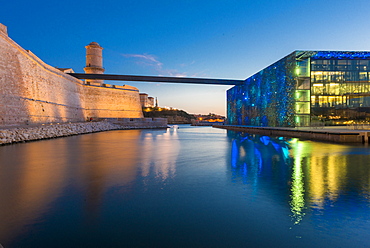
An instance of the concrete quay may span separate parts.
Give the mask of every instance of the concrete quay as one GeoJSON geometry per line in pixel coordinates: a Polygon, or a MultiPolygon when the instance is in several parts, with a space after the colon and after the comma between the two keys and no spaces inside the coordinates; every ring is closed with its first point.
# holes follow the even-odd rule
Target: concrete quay
{"type": "Polygon", "coordinates": [[[337,143],[356,143],[369,144],[370,129],[358,129],[356,130],[344,127],[338,127],[332,126],[324,127],[320,127],[320,129],[313,127],[298,127],[294,128],[282,127],[261,127],[253,126],[231,125],[213,125],[214,128],[220,128],[230,130],[262,135],[269,136],[292,137],[309,140],[323,141],[337,143]]]}
{"type": "Polygon", "coordinates": [[[154,128],[167,128],[168,124],[167,119],[165,118],[104,118],[103,120],[119,126],[125,128],[136,128],[138,129],[143,128],[147,129],[154,128]]]}

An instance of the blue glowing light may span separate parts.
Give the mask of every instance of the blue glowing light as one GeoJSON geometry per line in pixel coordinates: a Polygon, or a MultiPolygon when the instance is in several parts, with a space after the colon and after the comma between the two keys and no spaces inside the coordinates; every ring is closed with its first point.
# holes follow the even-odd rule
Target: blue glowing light
{"type": "Polygon", "coordinates": [[[289,149],[286,147],[282,147],[282,151],[284,158],[288,158],[289,156],[289,149]]]}
{"type": "Polygon", "coordinates": [[[232,167],[236,167],[237,165],[238,158],[239,156],[238,147],[236,141],[237,140],[233,140],[232,145],[232,150],[231,163],[232,167]]]}
{"type": "Polygon", "coordinates": [[[364,51],[358,52],[351,52],[333,51],[319,51],[314,55],[310,57],[313,59],[370,59],[370,52],[362,52],[364,51]]]}
{"type": "Polygon", "coordinates": [[[248,170],[247,164],[245,162],[243,165],[243,175],[246,176],[247,176],[248,170]]]}
{"type": "Polygon", "coordinates": [[[270,141],[272,142],[271,143],[277,152],[279,152],[281,148],[281,145],[275,142],[270,141]]]}
{"type": "Polygon", "coordinates": [[[261,172],[263,163],[262,155],[260,151],[255,147],[254,148],[254,152],[255,158],[258,163],[258,175],[261,172]]]}
{"type": "Polygon", "coordinates": [[[268,145],[270,142],[271,138],[268,136],[261,136],[260,138],[261,142],[265,145],[268,145]]]}
{"type": "Polygon", "coordinates": [[[291,54],[245,80],[244,85],[236,86],[227,91],[227,116],[229,124],[234,125],[267,126],[294,126],[294,92],[296,83],[294,74],[296,66],[296,53],[291,54]]]}

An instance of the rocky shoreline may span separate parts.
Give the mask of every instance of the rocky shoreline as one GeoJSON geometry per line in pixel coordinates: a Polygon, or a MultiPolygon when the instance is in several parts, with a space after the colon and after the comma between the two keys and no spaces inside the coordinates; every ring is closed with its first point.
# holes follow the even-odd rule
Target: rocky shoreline
{"type": "Polygon", "coordinates": [[[115,130],[139,129],[154,128],[166,128],[164,127],[154,127],[150,125],[137,127],[130,125],[122,125],[114,124],[110,122],[106,121],[101,121],[97,122],[85,122],[73,123],[47,124],[36,126],[29,126],[0,128],[0,145],[5,145],[15,143],[53,138],[84,134],[104,131],[115,130]]]}

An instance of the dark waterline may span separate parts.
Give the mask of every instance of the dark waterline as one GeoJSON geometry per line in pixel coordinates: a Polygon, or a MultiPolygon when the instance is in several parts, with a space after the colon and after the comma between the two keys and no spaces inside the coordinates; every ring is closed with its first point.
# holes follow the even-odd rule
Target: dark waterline
{"type": "Polygon", "coordinates": [[[19,247],[341,247],[370,247],[370,150],[364,146],[339,145],[293,139],[261,137],[205,127],[180,126],[180,129],[111,131],[0,147],[0,243],[4,248],[19,247]]]}

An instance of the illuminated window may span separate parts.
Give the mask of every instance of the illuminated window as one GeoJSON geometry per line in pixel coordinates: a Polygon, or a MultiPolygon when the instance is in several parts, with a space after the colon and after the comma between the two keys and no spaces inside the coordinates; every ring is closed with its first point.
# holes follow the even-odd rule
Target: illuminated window
{"type": "Polygon", "coordinates": [[[310,99],[310,91],[308,90],[296,90],[295,93],[295,97],[296,101],[309,101],[310,99]]]}
{"type": "Polygon", "coordinates": [[[296,102],[295,109],[296,113],[299,114],[309,114],[310,112],[310,103],[308,102],[296,102]]]}

